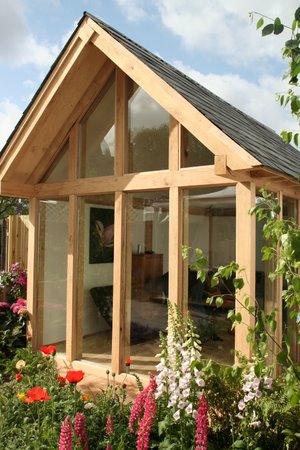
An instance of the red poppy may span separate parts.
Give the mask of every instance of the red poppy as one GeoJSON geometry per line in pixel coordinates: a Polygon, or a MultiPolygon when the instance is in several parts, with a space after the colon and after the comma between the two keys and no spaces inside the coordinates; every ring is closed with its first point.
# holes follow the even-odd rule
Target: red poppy
{"type": "Polygon", "coordinates": [[[40,349],[43,354],[47,356],[53,355],[53,357],[56,353],[56,346],[54,345],[50,345],[46,346],[41,346],[40,349]]]}
{"type": "Polygon", "coordinates": [[[131,358],[130,357],[126,357],[126,366],[128,366],[133,362],[131,358]]]}
{"type": "Polygon", "coordinates": [[[66,378],[69,383],[76,383],[80,382],[83,378],[84,376],[84,372],[80,370],[78,371],[68,371],[66,375],[66,378]]]}
{"type": "Polygon", "coordinates": [[[38,387],[35,387],[27,391],[27,396],[24,401],[26,403],[31,403],[39,401],[44,401],[51,400],[51,397],[49,397],[46,389],[38,387]]]}
{"type": "Polygon", "coordinates": [[[62,376],[58,375],[57,378],[58,382],[62,385],[65,385],[66,381],[66,378],[62,376]]]}
{"type": "Polygon", "coordinates": [[[15,376],[16,381],[21,381],[22,377],[22,374],[21,373],[17,373],[15,376]]]}

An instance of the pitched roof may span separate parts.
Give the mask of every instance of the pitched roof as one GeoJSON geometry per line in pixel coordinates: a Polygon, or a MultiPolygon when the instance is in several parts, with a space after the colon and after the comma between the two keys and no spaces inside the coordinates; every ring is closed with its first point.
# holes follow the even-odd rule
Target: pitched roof
{"type": "MultiPolygon", "coordinates": [[[[159,76],[215,125],[266,167],[297,179],[300,173],[300,152],[290,145],[284,143],[280,137],[272,130],[220,98],[180,71],[127,37],[88,12],[84,12],[83,16],[78,24],[77,30],[86,16],[94,21],[117,41],[126,48],[159,76]]],[[[76,31],[76,29],[55,61],[43,82],[29,104],[1,152],[2,155],[31,106],[57,64],[76,31]]]]}
{"type": "Polygon", "coordinates": [[[259,161],[266,167],[279,172],[298,178],[300,171],[300,152],[290,145],[284,143],[282,139],[274,131],[223,100],[177,69],[108,25],[86,11],[84,14],[89,17],[121,44],[136,56],[179,93],[199,111],[233,140],[259,161]]]}

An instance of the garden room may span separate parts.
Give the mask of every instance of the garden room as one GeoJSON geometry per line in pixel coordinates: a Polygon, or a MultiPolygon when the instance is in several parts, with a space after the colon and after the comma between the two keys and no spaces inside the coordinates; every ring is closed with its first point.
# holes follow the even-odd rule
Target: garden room
{"type": "Polygon", "coordinates": [[[234,363],[234,349],[250,356],[251,350],[246,338],[248,326],[253,323],[252,315],[243,313],[243,323],[232,332],[228,310],[242,311],[241,302],[246,293],[254,304],[255,298],[266,311],[277,303],[279,323],[278,340],[287,321],[282,305],[280,283],[272,284],[266,275],[271,265],[261,261],[262,227],[248,211],[259,201],[259,189],[266,186],[278,196],[284,214],[292,214],[298,220],[299,185],[295,161],[300,161],[299,155],[270,130],[226,103],[154,55],[86,13],[33,99],[3,150],[0,163],[1,195],[29,198],[28,285],[27,295],[33,348],[38,349],[42,345],[55,344],[60,358],[88,372],[105,374],[107,368],[119,374],[126,371],[126,357],[133,358],[132,370],[146,374],[154,370],[159,350],[159,333],[165,333],[168,325],[168,300],[190,314],[201,337],[203,356],[225,365],[234,363]],[[245,285],[236,299],[232,277],[213,287],[210,280],[218,268],[235,260],[243,270],[245,285]],[[195,269],[195,249],[201,249],[207,262],[205,279],[200,280],[195,269]],[[211,296],[225,299],[221,307],[206,301],[211,296]],[[183,248],[190,248],[187,258],[183,258],[183,248]]]}

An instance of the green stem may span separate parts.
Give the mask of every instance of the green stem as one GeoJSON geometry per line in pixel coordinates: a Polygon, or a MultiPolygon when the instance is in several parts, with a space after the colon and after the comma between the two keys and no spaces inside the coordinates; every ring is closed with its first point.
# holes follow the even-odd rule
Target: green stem
{"type": "Polygon", "coordinates": [[[73,417],[75,418],[77,407],[77,394],[76,383],[74,383],[74,406],[73,417]]]}

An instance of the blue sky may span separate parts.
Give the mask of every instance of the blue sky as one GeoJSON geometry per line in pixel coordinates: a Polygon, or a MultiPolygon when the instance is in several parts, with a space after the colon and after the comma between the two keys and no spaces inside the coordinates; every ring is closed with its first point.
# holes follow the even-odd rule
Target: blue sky
{"type": "Polygon", "coordinates": [[[235,106],[279,132],[283,129],[296,129],[296,124],[288,113],[275,102],[275,93],[286,91],[288,82],[282,80],[285,65],[281,58],[281,49],[285,40],[289,38],[289,34],[262,38],[256,28],[249,20],[249,11],[258,11],[270,17],[281,17],[284,23],[290,24],[293,13],[300,4],[297,0],[194,0],[0,0],[0,149],[5,144],[6,140],[69,36],[75,28],[84,11],[88,11],[175,66],[235,106]]]}

